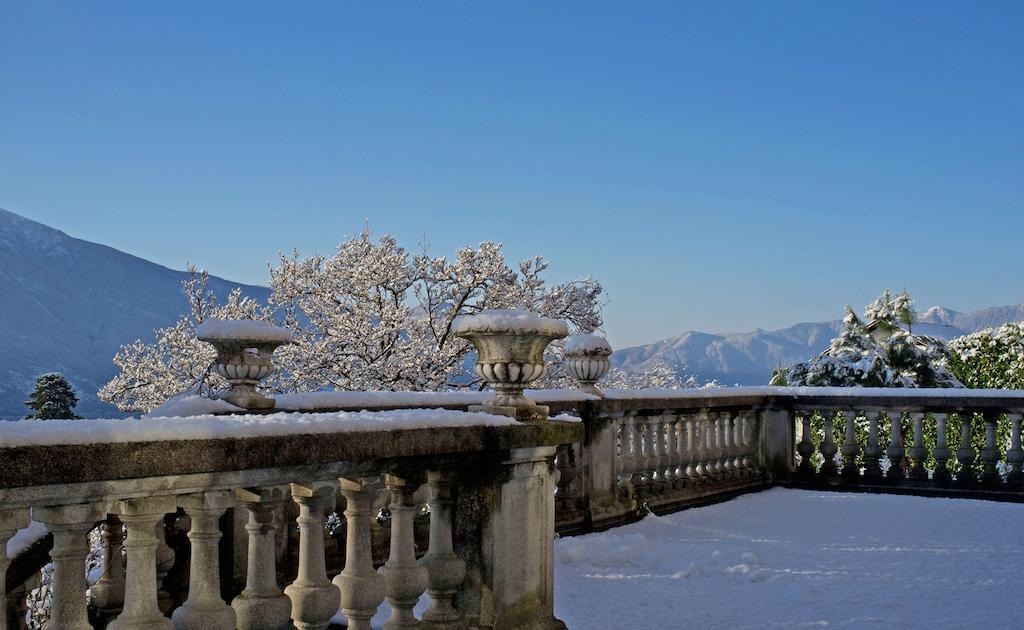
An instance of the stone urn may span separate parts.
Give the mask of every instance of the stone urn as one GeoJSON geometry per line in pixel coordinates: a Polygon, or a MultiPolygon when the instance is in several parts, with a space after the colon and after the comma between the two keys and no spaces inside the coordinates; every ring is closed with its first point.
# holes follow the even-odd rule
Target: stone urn
{"type": "Polygon", "coordinates": [[[484,310],[477,314],[457,317],[453,325],[454,334],[471,342],[477,350],[475,373],[491,385],[496,394],[481,405],[472,406],[469,410],[509,416],[521,421],[542,420],[548,418],[548,408],[536,404],[523,394],[525,387],[545,374],[544,351],[553,340],[563,338],[568,334],[567,324],[562,320],[543,318],[526,310],[484,310]]]}
{"type": "Polygon", "coordinates": [[[275,408],[275,400],[260,394],[257,390],[259,383],[277,371],[272,362],[272,355],[277,347],[291,342],[291,331],[257,320],[232,320],[208,319],[197,327],[197,338],[212,345],[218,353],[212,369],[230,383],[230,389],[221,395],[219,399],[249,410],[266,410],[275,408]]]}
{"type": "Polygon", "coordinates": [[[567,370],[579,384],[581,390],[591,394],[603,397],[603,392],[597,387],[597,382],[607,374],[610,369],[610,357],[612,350],[606,339],[597,335],[588,334],[570,337],[566,342],[563,354],[563,362],[567,370]]]}

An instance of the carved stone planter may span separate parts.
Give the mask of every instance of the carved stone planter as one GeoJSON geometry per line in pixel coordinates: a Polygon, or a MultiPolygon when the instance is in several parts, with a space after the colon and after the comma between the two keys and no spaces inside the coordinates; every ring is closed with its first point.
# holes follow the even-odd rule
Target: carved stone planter
{"type": "Polygon", "coordinates": [[[274,326],[266,322],[251,320],[227,320],[211,319],[201,323],[197,329],[197,339],[211,344],[218,353],[212,369],[227,380],[231,388],[219,398],[235,405],[250,410],[263,410],[275,408],[275,400],[261,395],[256,389],[260,382],[277,371],[272,362],[273,351],[278,347],[291,342],[291,333],[286,329],[274,326]]]}
{"type": "Polygon", "coordinates": [[[545,371],[543,352],[552,340],[566,337],[568,330],[565,321],[544,318],[525,310],[485,310],[478,314],[457,317],[452,329],[456,336],[468,339],[477,349],[476,374],[490,384],[496,394],[482,405],[472,406],[470,410],[509,416],[521,421],[544,420],[548,415],[548,407],[538,405],[524,396],[523,391],[527,385],[541,377],[545,371]]]}
{"type": "Polygon", "coordinates": [[[603,397],[603,392],[598,388],[596,383],[607,374],[610,369],[610,362],[609,357],[613,351],[605,338],[595,335],[581,335],[571,337],[566,341],[563,357],[563,361],[568,372],[579,382],[581,391],[603,397]]]}

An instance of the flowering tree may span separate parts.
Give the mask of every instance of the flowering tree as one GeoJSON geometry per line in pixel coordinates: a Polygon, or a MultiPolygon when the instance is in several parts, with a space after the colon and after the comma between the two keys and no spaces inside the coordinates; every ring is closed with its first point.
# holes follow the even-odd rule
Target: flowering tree
{"type": "Polygon", "coordinates": [[[941,340],[912,334],[909,330],[915,319],[912,300],[906,291],[894,297],[887,291],[865,308],[865,317],[869,320],[866,326],[848,305],[840,335],[833,339],[828,349],[813,359],[774,371],[771,381],[773,385],[850,387],[856,386],[877,387],[964,387],[946,365],[946,348],[941,340]]]}
{"type": "Polygon", "coordinates": [[[1024,389],[1024,322],[1011,322],[996,328],[990,328],[952,340],[949,344],[949,366],[952,371],[968,388],[991,388],[1024,389]]]}
{"type": "Polygon", "coordinates": [[[341,244],[335,256],[302,258],[296,253],[280,259],[278,267],[271,269],[272,306],[284,313],[284,324],[293,330],[296,343],[277,351],[283,369],[276,386],[286,391],[309,391],[327,387],[338,389],[430,390],[473,385],[474,379],[466,368],[471,345],[451,333],[455,317],[489,308],[520,308],[567,321],[573,334],[590,333],[602,324],[599,301],[603,288],[591,277],[549,286],[542,277],[548,265],[540,256],[521,262],[516,270],[507,265],[500,244],[488,242],[458,250],[453,260],[431,256],[426,249],[412,256],[387,234],[374,242],[366,230],[359,236],[341,244]]]}
{"type": "Polygon", "coordinates": [[[252,299],[241,295],[240,289],[236,289],[229,294],[225,303],[221,306],[212,291],[208,289],[208,273],[188,265],[189,278],[182,283],[189,305],[189,313],[181,318],[172,326],[155,330],[156,342],[146,343],[139,340],[121,347],[113,360],[121,371],[98,392],[99,399],[115,404],[122,411],[149,411],[173,396],[186,390],[220,388],[227,384],[209,369],[216,354],[211,346],[196,339],[196,327],[208,318],[237,319],[269,319],[270,311],[252,299]]]}
{"type": "MultiPolygon", "coordinates": [[[[270,271],[272,294],[270,306],[263,306],[234,290],[222,306],[207,287],[207,274],[190,267],[190,279],[183,284],[191,310],[173,326],[157,330],[155,342],[138,341],[122,347],[113,360],[121,371],[98,394],[124,411],[149,411],[177,393],[196,388],[217,388],[225,386],[209,369],[215,354],[210,346],[195,339],[196,326],[208,318],[269,320],[275,315],[292,331],[296,343],[279,349],[276,356],[281,369],[270,385],[278,391],[312,391],[324,388],[351,390],[430,390],[476,385],[470,366],[471,345],[451,333],[454,317],[488,308],[526,308],[544,316],[567,320],[572,334],[589,333],[601,326],[601,285],[589,277],[549,286],[543,276],[549,264],[541,257],[528,258],[514,269],[506,263],[500,244],[486,242],[459,250],[453,259],[431,256],[425,248],[413,256],[387,234],[374,241],[368,230],[340,245],[335,255],[301,258],[297,252],[282,257],[270,271]]],[[[542,387],[566,383],[559,363],[561,344],[553,344],[549,357],[552,368],[542,387]]]]}

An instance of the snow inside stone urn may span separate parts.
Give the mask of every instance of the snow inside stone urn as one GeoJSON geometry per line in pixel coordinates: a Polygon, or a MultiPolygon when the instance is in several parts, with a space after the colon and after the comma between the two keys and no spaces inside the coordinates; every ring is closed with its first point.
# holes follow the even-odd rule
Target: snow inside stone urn
{"type": "Polygon", "coordinates": [[[276,369],[272,362],[272,354],[277,347],[291,342],[291,331],[262,321],[252,320],[226,320],[210,318],[197,327],[197,339],[211,344],[218,353],[212,368],[216,373],[228,380],[230,387],[228,391],[221,395],[220,399],[249,410],[274,409],[275,400],[260,394],[257,389],[260,382],[274,373],[276,369]]]}
{"type": "Polygon", "coordinates": [[[524,396],[523,391],[527,385],[541,377],[545,373],[544,350],[553,340],[563,338],[569,333],[564,320],[544,318],[525,310],[493,310],[457,317],[452,327],[455,335],[469,340],[475,346],[477,353],[475,373],[491,385],[496,394],[482,405],[470,407],[471,410],[510,416],[522,421],[547,419],[549,408],[538,405],[524,396]]]}
{"type": "Polygon", "coordinates": [[[597,382],[610,371],[610,362],[609,357],[612,353],[612,349],[606,339],[597,335],[589,334],[570,337],[566,342],[563,354],[563,362],[569,372],[580,384],[580,389],[588,393],[604,397],[603,393],[597,386],[597,382]]]}

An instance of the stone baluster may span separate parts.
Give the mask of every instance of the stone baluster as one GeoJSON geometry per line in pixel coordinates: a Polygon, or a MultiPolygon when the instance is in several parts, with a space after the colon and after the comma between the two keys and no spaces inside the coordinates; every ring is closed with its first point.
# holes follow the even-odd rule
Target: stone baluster
{"type": "Polygon", "coordinates": [[[972,427],[973,413],[958,413],[961,424],[960,445],[956,452],[956,457],[961,467],[956,476],[956,481],[958,485],[965,486],[971,486],[975,485],[977,480],[973,469],[973,465],[978,454],[972,445],[972,427]]]}
{"type": "Polygon", "coordinates": [[[461,615],[453,604],[453,599],[466,574],[465,562],[454,553],[452,530],[452,499],[451,474],[432,471],[426,476],[432,492],[429,502],[430,512],[430,534],[428,552],[419,563],[427,569],[428,579],[427,592],[433,601],[430,607],[423,615],[423,619],[430,627],[440,630],[459,630],[464,627],[461,615]]]}
{"type": "Polygon", "coordinates": [[[687,461],[685,472],[688,478],[691,482],[696,482],[700,477],[699,465],[700,461],[700,441],[698,432],[700,419],[699,416],[690,415],[685,417],[684,421],[686,426],[685,446],[687,461]]]}
{"type": "Polygon", "coordinates": [[[859,478],[859,469],[857,463],[857,457],[860,450],[856,440],[856,429],[857,411],[843,411],[845,426],[844,440],[841,450],[843,465],[841,472],[841,478],[852,481],[859,478]]]}
{"type": "Polygon", "coordinates": [[[233,608],[221,599],[218,550],[218,543],[222,535],[219,529],[219,520],[228,508],[234,506],[234,495],[229,491],[214,491],[180,496],[177,504],[185,510],[190,519],[191,525],[187,535],[190,542],[189,588],[187,599],[173,612],[172,619],[176,630],[233,630],[236,626],[236,614],[233,608]]]}
{"type": "Polygon", "coordinates": [[[895,482],[902,481],[905,477],[905,473],[903,465],[903,459],[905,454],[904,441],[901,422],[902,418],[902,412],[898,411],[889,412],[890,420],[891,434],[889,446],[886,448],[885,453],[889,460],[889,467],[886,476],[888,480],[895,482]]]}
{"type": "Polygon", "coordinates": [[[813,413],[808,411],[801,414],[801,438],[796,449],[801,458],[798,468],[798,474],[806,478],[813,475],[814,471],[811,459],[815,449],[813,444],[811,432],[811,421],[813,413]]]}
{"type": "Polygon", "coordinates": [[[631,433],[632,433],[630,416],[623,416],[615,420],[616,424],[617,439],[617,474],[619,481],[623,486],[627,486],[631,485],[632,475],[634,464],[632,454],[631,433]]]}
{"type": "Polygon", "coordinates": [[[118,501],[115,511],[127,529],[127,537],[124,542],[127,558],[124,607],[120,615],[109,624],[108,630],[168,630],[174,627],[171,620],[164,617],[159,607],[157,591],[157,551],[160,540],[158,533],[162,534],[164,514],[176,512],[177,506],[173,496],[161,496],[118,501]]]}
{"type": "Polygon", "coordinates": [[[711,449],[710,413],[706,410],[701,410],[696,421],[698,425],[699,429],[697,433],[698,446],[697,451],[698,460],[697,461],[696,470],[702,482],[706,480],[711,473],[710,465],[711,453],[711,449]]]}
{"type": "Polygon", "coordinates": [[[757,419],[753,414],[745,413],[742,418],[742,429],[741,434],[744,447],[742,463],[743,467],[749,471],[754,472],[759,460],[757,442],[759,427],[758,429],[757,419]]]}
{"type": "Polygon", "coordinates": [[[985,444],[980,454],[983,465],[982,483],[987,487],[994,487],[1001,484],[1001,478],[997,468],[997,464],[1000,458],[1000,453],[996,441],[996,431],[1000,413],[985,412],[984,417],[986,425],[986,435],[985,444]]]}
{"type": "Polygon", "coordinates": [[[672,483],[673,487],[678,487],[685,478],[685,468],[683,464],[684,448],[682,441],[682,423],[681,416],[675,415],[670,417],[667,427],[667,435],[668,471],[667,475],[672,483]]]}
{"type": "Polygon", "coordinates": [[[299,514],[296,520],[299,530],[299,554],[297,578],[284,590],[292,604],[291,614],[295,627],[301,630],[324,630],[339,607],[339,590],[326,577],[324,542],[324,494],[311,486],[291,483],[292,500],[299,506],[299,514]]]}
{"type": "Polygon", "coordinates": [[[882,479],[882,471],[879,461],[882,449],[879,444],[878,433],[878,426],[880,413],[876,412],[865,412],[868,419],[868,442],[864,450],[864,458],[865,464],[864,479],[874,481],[882,479]]]}
{"type": "Polygon", "coordinates": [[[158,601],[158,605],[162,614],[167,615],[171,610],[174,604],[174,600],[167,588],[167,577],[175,565],[176,553],[174,549],[167,544],[168,528],[174,526],[169,524],[175,521],[176,510],[174,514],[166,515],[164,519],[157,523],[154,529],[154,535],[157,539],[156,560],[156,574],[158,601]]]}
{"type": "Polygon", "coordinates": [[[340,592],[341,607],[348,620],[349,630],[367,630],[371,628],[370,621],[385,598],[385,578],[372,568],[372,528],[376,518],[376,512],[373,508],[374,500],[381,486],[379,478],[340,478],[339,483],[345,500],[346,538],[345,563],[344,570],[332,580],[340,592]]]}
{"type": "Polygon", "coordinates": [[[923,422],[926,414],[919,412],[910,413],[914,433],[912,446],[907,453],[913,463],[912,467],[909,474],[909,478],[916,481],[927,481],[928,475],[925,465],[928,454],[928,450],[924,444],[923,422]]]}
{"type": "Polygon", "coordinates": [[[725,423],[728,418],[728,414],[719,412],[714,415],[714,431],[713,435],[714,441],[715,459],[713,463],[713,469],[718,479],[724,478],[726,470],[725,467],[726,452],[725,443],[725,423]]]}
{"type": "Polygon", "coordinates": [[[416,562],[413,523],[416,507],[412,497],[422,483],[410,477],[389,474],[385,476],[387,489],[390,495],[391,525],[390,548],[388,560],[381,569],[381,573],[385,578],[386,598],[392,609],[392,614],[383,627],[387,630],[417,627],[418,622],[413,613],[414,607],[427,586],[427,570],[416,562]]]}
{"type": "Polygon", "coordinates": [[[834,423],[836,412],[831,410],[822,412],[823,422],[823,438],[820,450],[823,460],[820,470],[820,475],[826,479],[835,477],[838,472],[835,457],[838,451],[838,447],[834,440],[834,432],[835,428],[834,423]]]}
{"type": "Polygon", "coordinates": [[[722,475],[722,414],[718,412],[710,414],[710,430],[708,434],[709,440],[708,446],[711,457],[709,464],[709,470],[716,481],[720,479],[722,475]]]}
{"type": "Polygon", "coordinates": [[[91,630],[88,618],[86,596],[85,560],[89,550],[88,534],[97,521],[105,517],[105,511],[95,504],[74,504],[70,505],[33,508],[33,519],[44,524],[54,537],[50,557],[54,567],[50,585],[53,595],[49,626],[56,629],[91,630]]]}
{"type": "Polygon", "coordinates": [[[948,414],[944,413],[935,413],[936,423],[936,446],[933,451],[933,456],[936,462],[932,477],[933,482],[940,485],[948,484],[951,480],[951,476],[948,466],[948,461],[952,454],[951,450],[947,447],[947,426],[948,414]]]}
{"type": "Polygon", "coordinates": [[[577,475],[577,471],[574,453],[574,446],[570,444],[559,446],[555,462],[559,472],[556,495],[558,506],[558,514],[563,515],[570,514],[576,510],[576,500],[573,496],[571,486],[577,475]]]}
{"type": "Polygon", "coordinates": [[[644,418],[631,413],[628,417],[628,422],[627,427],[630,434],[630,451],[632,463],[632,469],[630,477],[631,483],[634,488],[642,485],[644,468],[643,444],[643,431],[642,426],[644,418]]]}
{"type": "Polygon", "coordinates": [[[652,418],[651,424],[654,434],[654,446],[651,456],[654,461],[654,477],[663,488],[673,479],[670,475],[668,444],[666,444],[668,439],[667,435],[668,431],[670,417],[663,415],[652,418]]]}
{"type": "Polygon", "coordinates": [[[737,416],[734,412],[723,413],[723,426],[722,430],[723,446],[723,456],[722,465],[723,471],[728,477],[732,477],[736,475],[737,469],[734,463],[735,457],[738,451],[738,447],[734,440],[735,434],[734,426],[737,416]]]}
{"type": "Polygon", "coordinates": [[[11,561],[6,552],[6,544],[15,534],[18,530],[29,526],[28,509],[13,509],[11,510],[0,510],[0,630],[7,630],[7,595],[6,573],[11,561]]]}
{"type": "Polygon", "coordinates": [[[744,464],[744,454],[748,448],[745,443],[744,428],[747,421],[747,414],[742,412],[734,414],[733,433],[734,454],[733,465],[733,469],[742,477],[748,474],[747,468],[744,464]]]}
{"type": "Polygon", "coordinates": [[[1007,414],[1011,424],[1010,447],[1007,451],[1006,458],[1008,469],[1006,480],[1007,485],[1015,489],[1019,489],[1024,480],[1024,473],[1022,473],[1022,464],[1024,464],[1024,448],[1022,448],[1021,433],[1021,428],[1022,418],[1021,414],[1007,414]]]}
{"type": "Polygon", "coordinates": [[[649,485],[651,480],[651,476],[654,459],[651,455],[651,446],[652,444],[650,416],[639,416],[637,426],[637,443],[640,447],[640,452],[637,458],[639,466],[640,480],[649,485]]]}
{"type": "Polygon", "coordinates": [[[117,616],[123,608],[125,587],[124,564],[122,554],[122,546],[124,539],[121,521],[114,515],[108,515],[101,528],[101,534],[103,546],[102,569],[101,577],[91,586],[92,599],[101,619],[111,619],[117,616]]]}
{"type": "Polygon", "coordinates": [[[245,526],[248,541],[246,583],[242,592],[232,600],[231,606],[235,610],[238,630],[280,630],[288,624],[290,618],[291,602],[278,585],[276,561],[276,517],[290,492],[286,485],[262,488],[248,488],[235,490],[236,498],[247,513],[247,522],[245,526]]]}

